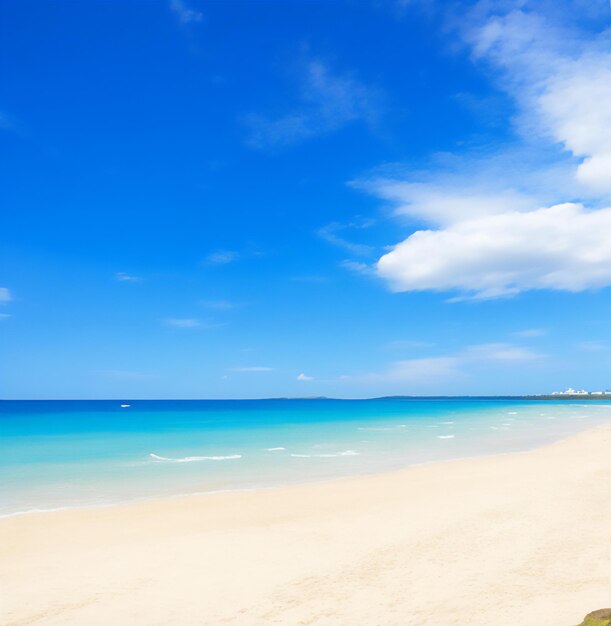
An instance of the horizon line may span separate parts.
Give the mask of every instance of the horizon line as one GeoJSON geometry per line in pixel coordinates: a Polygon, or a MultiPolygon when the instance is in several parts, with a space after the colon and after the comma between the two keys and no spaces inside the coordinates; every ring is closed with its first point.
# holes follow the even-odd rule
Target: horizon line
{"type": "Polygon", "coordinates": [[[395,399],[490,399],[509,398],[513,399],[536,398],[571,399],[576,397],[580,398],[591,397],[598,399],[611,399],[611,393],[605,394],[564,394],[541,393],[537,394],[505,394],[495,395],[491,394],[443,395],[391,395],[351,398],[328,396],[283,396],[227,398],[128,398],[124,397],[106,398],[0,398],[0,402],[119,402],[123,401],[140,402],[162,402],[166,401],[183,402],[200,402],[204,401],[217,402],[236,401],[240,402],[253,401],[292,400],[311,400],[361,401],[395,399]]]}

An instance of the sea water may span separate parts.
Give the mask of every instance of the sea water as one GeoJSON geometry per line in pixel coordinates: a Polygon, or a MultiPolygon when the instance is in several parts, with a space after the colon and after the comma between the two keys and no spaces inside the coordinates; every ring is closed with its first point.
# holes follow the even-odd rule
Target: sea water
{"type": "Polygon", "coordinates": [[[525,450],[562,438],[611,419],[611,401],[532,400],[509,398],[385,398],[368,400],[292,399],[228,401],[0,401],[0,515],[83,506],[96,506],[148,498],[266,487],[384,471],[433,461],[525,450]]]}

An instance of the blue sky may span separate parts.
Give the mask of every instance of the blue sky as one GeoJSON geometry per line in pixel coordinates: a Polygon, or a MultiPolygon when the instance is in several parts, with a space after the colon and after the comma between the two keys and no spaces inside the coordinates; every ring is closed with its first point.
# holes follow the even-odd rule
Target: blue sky
{"type": "Polygon", "coordinates": [[[393,394],[541,394],[566,386],[607,389],[611,372],[611,10],[607,1],[433,3],[424,1],[244,2],[40,2],[8,0],[2,4],[0,139],[3,153],[0,230],[0,398],[223,398],[321,395],[359,397],[393,394]]]}

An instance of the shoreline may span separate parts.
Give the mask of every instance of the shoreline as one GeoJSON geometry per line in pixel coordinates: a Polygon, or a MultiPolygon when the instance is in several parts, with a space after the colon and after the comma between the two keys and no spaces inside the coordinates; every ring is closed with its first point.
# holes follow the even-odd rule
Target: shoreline
{"type": "Polygon", "coordinates": [[[351,474],[323,477],[316,479],[297,479],[293,481],[246,487],[238,487],[205,491],[185,492],[173,494],[141,496],[110,502],[94,504],[80,504],[61,506],[49,508],[37,508],[5,513],[0,513],[0,522],[5,519],[34,515],[41,515],[59,513],[64,511],[95,510],[154,503],[162,503],[184,498],[193,498],[214,496],[222,494],[260,492],[311,485],[320,485],[369,477],[389,475],[419,467],[433,465],[527,453],[549,446],[557,444],[581,434],[611,425],[611,419],[600,424],[573,432],[556,439],[552,439],[542,444],[538,442],[528,447],[501,452],[479,453],[412,463],[398,467],[367,471],[361,471],[351,474]]]}
{"type": "Polygon", "coordinates": [[[133,624],[378,623],[416,626],[453,611],[469,624],[574,626],[588,612],[611,604],[611,500],[609,494],[611,422],[530,450],[423,463],[398,470],[261,489],[177,496],[120,504],[0,517],[2,544],[0,624],[106,624],[130,613],[133,624]]]}

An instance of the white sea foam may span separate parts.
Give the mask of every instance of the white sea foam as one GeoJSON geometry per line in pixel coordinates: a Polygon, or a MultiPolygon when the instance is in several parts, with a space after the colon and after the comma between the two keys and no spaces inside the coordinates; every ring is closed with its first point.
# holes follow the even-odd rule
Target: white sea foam
{"type": "Polygon", "coordinates": [[[511,412],[506,413],[509,415],[515,415],[519,412],[515,411],[511,411],[511,412]]]}
{"type": "Polygon", "coordinates": [[[239,454],[228,455],[222,456],[191,456],[180,458],[169,458],[150,453],[150,457],[156,461],[164,462],[179,463],[187,463],[191,462],[212,460],[213,461],[239,459],[243,456],[239,454]]]}
{"type": "Polygon", "coordinates": [[[336,453],[331,453],[309,454],[291,454],[290,457],[303,458],[329,458],[351,456],[355,456],[360,454],[359,452],[352,450],[347,450],[342,452],[336,453]]]}
{"type": "Polygon", "coordinates": [[[442,435],[437,437],[439,439],[451,439],[455,437],[455,435],[442,435]]]}
{"type": "Polygon", "coordinates": [[[287,449],[284,447],[272,447],[270,448],[266,448],[266,451],[274,452],[277,451],[283,451],[287,449]]]}
{"type": "Polygon", "coordinates": [[[452,425],[456,422],[452,421],[448,421],[444,422],[441,422],[442,425],[452,425]]]}

